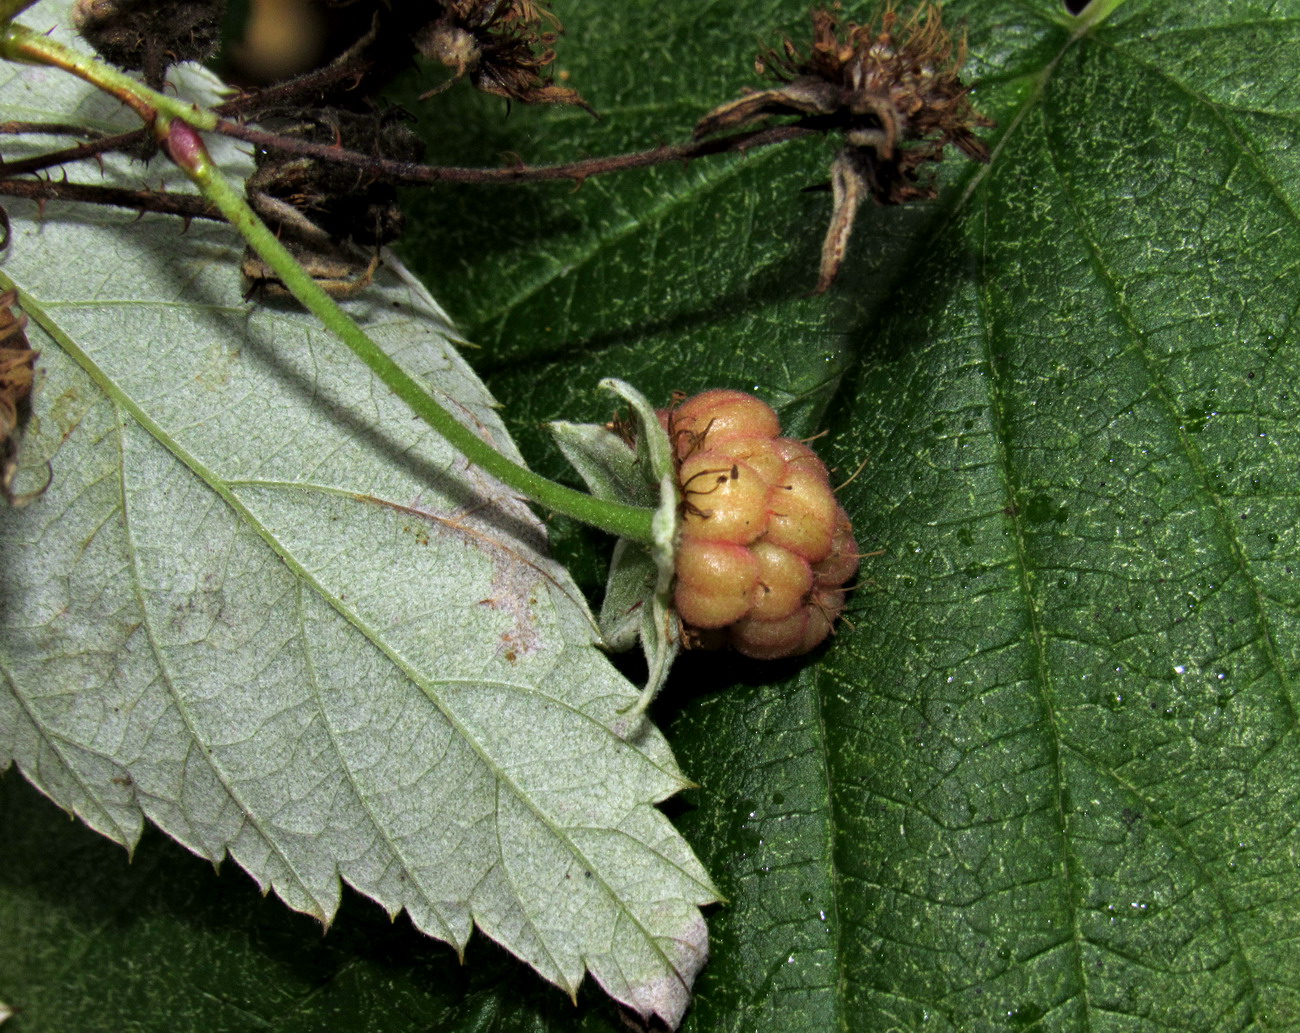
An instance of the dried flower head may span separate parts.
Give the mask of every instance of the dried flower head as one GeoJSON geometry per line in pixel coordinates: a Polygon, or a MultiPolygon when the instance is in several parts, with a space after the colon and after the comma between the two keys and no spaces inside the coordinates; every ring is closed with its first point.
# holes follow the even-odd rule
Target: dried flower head
{"type": "Polygon", "coordinates": [[[946,146],[952,143],[972,159],[987,162],[988,146],[974,134],[974,129],[995,124],[975,110],[958,75],[966,55],[964,38],[955,43],[943,24],[940,4],[924,3],[909,17],[903,19],[890,4],[875,23],[840,22],[838,14],[824,8],[812,11],[813,42],[805,53],[788,37],[778,49],[766,48],[756,59],[756,70],[782,83],[778,87],[752,92],[709,113],[695,127],[697,137],[743,126],[770,115],[797,115],[800,126],[842,132],[845,144],[832,163],[831,180],[834,212],[823,248],[817,294],[827,289],[837,274],[845,253],[858,207],[868,195],[883,205],[936,197],[934,186],[920,174],[924,165],[941,161],[946,146]]]}
{"type": "MultiPolygon", "coordinates": [[[[549,0],[444,0],[440,13],[416,32],[414,42],[420,53],[455,70],[453,81],[467,77],[475,87],[486,92],[527,103],[561,103],[590,108],[576,90],[556,85],[541,71],[556,59],[552,45],[564,29],[549,7],[549,0]]],[[[424,94],[424,100],[450,83],[424,94]]]]}
{"type": "MultiPolygon", "coordinates": [[[[260,149],[255,152],[256,170],[245,186],[254,203],[267,196],[291,205],[332,238],[368,245],[388,244],[400,235],[403,223],[396,187],[367,170],[292,153],[260,149]]],[[[309,110],[272,109],[258,116],[260,125],[284,138],[319,144],[334,144],[351,151],[406,162],[418,162],[423,156],[423,144],[410,126],[411,116],[398,106],[361,112],[323,105],[309,110]]]]}
{"type": "Polygon", "coordinates": [[[78,32],[106,59],[126,69],[142,72],[146,83],[155,89],[160,89],[168,66],[187,61],[205,61],[215,53],[220,39],[220,28],[226,5],[225,0],[77,0],[73,12],[73,20],[78,32]]]}
{"type": "MultiPolygon", "coordinates": [[[[31,395],[34,382],[34,363],[39,354],[32,350],[24,331],[27,321],[26,315],[14,313],[13,306],[17,301],[17,292],[10,290],[0,294],[0,492],[11,505],[22,505],[31,497],[14,496],[12,488],[18,468],[18,459],[23,431],[31,415],[31,395]]],[[[9,235],[5,219],[5,239],[9,235]]]]}

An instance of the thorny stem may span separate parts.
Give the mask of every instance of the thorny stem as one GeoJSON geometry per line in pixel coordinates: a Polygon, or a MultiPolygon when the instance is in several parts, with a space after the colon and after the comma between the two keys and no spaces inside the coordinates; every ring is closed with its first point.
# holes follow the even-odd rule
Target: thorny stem
{"type": "Polygon", "coordinates": [[[272,269],[288,290],[331,331],[335,333],[400,399],[469,460],[511,488],[548,509],[625,538],[651,544],[653,510],[605,501],[553,482],[510,460],[461,423],[388,355],[340,307],[299,264],[211,160],[196,129],[213,129],[217,115],[151,90],[116,70],[19,25],[9,24],[0,33],[0,57],[51,65],[67,70],[116,97],[135,110],[165,146],[172,159],[272,269]]]}
{"type": "Polygon", "coordinates": [[[251,128],[226,119],[219,119],[215,127],[218,132],[273,150],[321,158],[333,163],[360,167],[386,182],[401,184],[441,182],[476,183],[510,183],[566,179],[580,182],[594,175],[693,159],[698,157],[771,145],[814,134],[815,130],[797,126],[781,126],[742,132],[676,145],[663,145],[646,151],[592,158],[546,166],[519,165],[488,169],[423,165],[392,160],[346,150],[336,146],[289,138],[251,128]]]}
{"type": "Polygon", "coordinates": [[[203,197],[187,193],[170,193],[146,189],[136,190],[39,178],[31,179],[0,178],[0,195],[25,198],[42,204],[51,200],[73,201],[125,208],[139,212],[150,212],[173,215],[188,220],[196,218],[222,220],[223,216],[203,197]]]}
{"type": "Polygon", "coordinates": [[[137,144],[146,138],[147,134],[142,128],[87,141],[59,151],[51,152],[12,162],[0,161],[0,174],[15,176],[102,155],[107,152],[137,144]]]}
{"type": "MultiPolygon", "coordinates": [[[[0,56],[13,61],[44,64],[64,69],[117,98],[135,111],[150,126],[158,115],[183,119],[199,129],[213,129],[217,118],[214,114],[202,111],[192,104],[170,97],[149,89],[122,72],[21,25],[9,23],[0,34],[0,56]]],[[[5,9],[0,5],[0,17],[5,9]]]]}
{"type": "Polygon", "coordinates": [[[367,60],[352,61],[337,60],[323,67],[288,80],[237,96],[214,108],[218,113],[236,115],[249,109],[262,110],[279,105],[289,106],[302,101],[307,95],[324,93],[332,86],[349,79],[360,80],[374,63],[367,60]]]}
{"type": "Polygon", "coordinates": [[[62,123],[30,122],[20,121],[0,121],[0,134],[8,135],[31,134],[40,134],[74,136],[97,140],[107,135],[91,127],[62,123]]]}

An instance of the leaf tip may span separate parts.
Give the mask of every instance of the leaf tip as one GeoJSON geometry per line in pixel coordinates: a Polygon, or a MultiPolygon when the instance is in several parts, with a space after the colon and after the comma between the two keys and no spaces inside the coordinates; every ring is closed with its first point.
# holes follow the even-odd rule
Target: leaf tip
{"type": "Polygon", "coordinates": [[[630,987],[635,1008],[645,1017],[656,1015],[672,1030],[679,1028],[691,1000],[691,988],[697,975],[708,960],[708,931],[704,917],[697,911],[679,936],[661,942],[661,947],[671,963],[672,970],[658,978],[630,987]]]}

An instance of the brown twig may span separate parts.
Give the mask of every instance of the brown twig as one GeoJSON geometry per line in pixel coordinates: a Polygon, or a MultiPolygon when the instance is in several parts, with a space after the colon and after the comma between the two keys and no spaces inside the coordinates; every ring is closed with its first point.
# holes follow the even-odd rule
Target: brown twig
{"type": "Polygon", "coordinates": [[[68,200],[127,208],[140,212],[153,212],[180,216],[186,219],[200,218],[221,221],[222,217],[203,197],[193,194],[177,194],[148,190],[133,190],[95,185],[53,181],[46,179],[0,179],[0,195],[25,198],[42,203],[52,200],[68,200]]]}
{"type": "Polygon", "coordinates": [[[362,168],[377,179],[396,184],[411,184],[441,182],[479,183],[514,183],[550,180],[573,180],[579,183],[594,175],[693,159],[704,156],[772,145],[813,134],[815,130],[797,126],[781,126],[748,131],[675,145],[663,145],[646,151],[587,159],[552,165],[534,166],[520,165],[490,169],[425,165],[389,160],[343,149],[335,145],[315,143],[253,129],[229,120],[218,120],[217,131],[265,148],[305,156],[317,157],[330,162],[362,168]]]}
{"type": "Polygon", "coordinates": [[[95,139],[102,138],[105,134],[89,127],[63,123],[28,122],[22,121],[0,121],[0,134],[9,135],[63,135],[95,139]]]}
{"type": "MultiPolygon", "coordinates": [[[[364,168],[373,176],[394,183],[460,182],[465,183],[517,183],[552,180],[572,180],[580,183],[590,176],[680,161],[726,152],[744,152],[748,149],[786,142],[815,132],[799,126],[783,126],[753,130],[677,145],[662,145],[651,150],[543,166],[515,166],[493,169],[430,166],[384,159],[327,145],[255,130],[227,120],[220,120],[217,130],[257,145],[291,153],[321,157],[332,162],[364,168]]],[[[55,181],[48,179],[19,179],[14,176],[43,169],[49,165],[96,156],[101,148],[129,145],[146,134],[141,130],[88,142],[62,151],[10,163],[0,162],[0,194],[39,201],[66,200],[128,208],[140,212],[169,214],[187,218],[221,219],[214,209],[199,196],[55,181]]]]}

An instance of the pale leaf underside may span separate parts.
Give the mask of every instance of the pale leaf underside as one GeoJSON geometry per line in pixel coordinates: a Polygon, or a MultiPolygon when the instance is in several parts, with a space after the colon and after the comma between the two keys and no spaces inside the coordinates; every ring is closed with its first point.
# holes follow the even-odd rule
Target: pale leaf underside
{"type": "MultiPolygon", "coordinates": [[[[462,948],[475,924],[571,993],[588,969],[618,1001],[676,1024],[708,948],[699,906],[716,898],[704,869],[654,805],[685,784],[661,736],[651,728],[629,743],[609,730],[637,693],[596,650],[592,618],[567,574],[545,556],[543,529],[524,505],[451,452],[337,342],[293,306],[242,301],[236,240],[225,228],[83,209],[11,207],[15,235],[2,274],[20,289],[44,372],[26,451],[55,470],[49,491],[24,511],[0,513],[0,765],[14,761],[49,797],[130,848],[147,818],[205,858],[230,856],[290,905],[328,921],[339,904],[340,877],[394,913],[405,908],[418,927],[462,948]]],[[[390,271],[352,311],[376,339],[496,446],[515,454],[485,390],[448,344],[445,317],[420,287],[390,271]]],[[[55,120],[88,91],[52,71],[6,68],[0,91],[6,118],[55,120]]],[[[116,104],[85,96],[82,120],[120,127],[116,104]]],[[[134,184],[140,166],[121,165],[107,175],[134,184]]],[[[56,17],[42,4],[28,18],[56,17]]]]}

